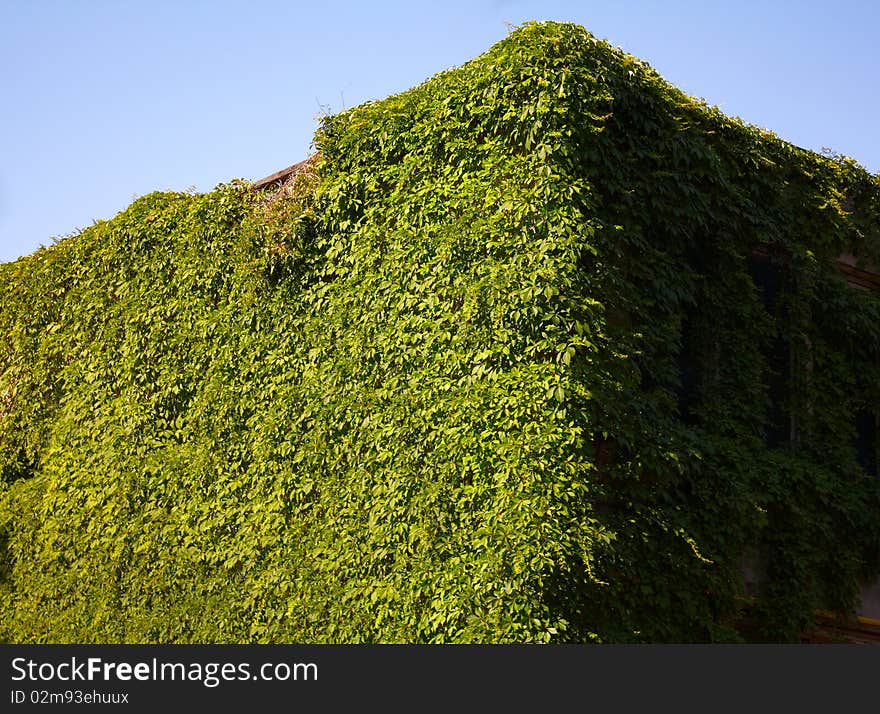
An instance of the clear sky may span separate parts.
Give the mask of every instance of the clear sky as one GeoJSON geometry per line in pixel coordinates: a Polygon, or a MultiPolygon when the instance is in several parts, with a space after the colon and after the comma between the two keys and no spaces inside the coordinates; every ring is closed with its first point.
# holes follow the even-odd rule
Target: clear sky
{"type": "Polygon", "coordinates": [[[260,0],[0,0],[0,261],[8,261],[125,208],[135,197],[157,190],[208,190],[235,177],[255,180],[308,156],[317,113],[335,111],[405,90],[441,70],[465,62],[508,34],[508,25],[530,20],[570,20],[646,61],[682,90],[798,145],[818,151],[826,147],[854,158],[874,174],[880,171],[880,0],[765,1],[603,0],[560,1],[446,0],[435,2],[303,2],[260,0]]]}

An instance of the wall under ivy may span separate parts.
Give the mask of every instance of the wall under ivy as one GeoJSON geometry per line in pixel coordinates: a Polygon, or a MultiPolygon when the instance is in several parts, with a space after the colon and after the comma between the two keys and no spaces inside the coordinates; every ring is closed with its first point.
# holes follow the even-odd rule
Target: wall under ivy
{"type": "Polygon", "coordinates": [[[664,82],[651,68],[570,24],[527,24],[476,59],[396,96],[326,118],[316,135],[317,156],[291,189],[272,198],[237,181],[204,195],[153,193],[114,217],[0,269],[0,639],[16,642],[602,642],[736,640],[744,557],[762,576],[756,637],[794,639],[817,607],[852,613],[859,580],[876,576],[880,546],[878,478],[858,460],[856,418],[880,405],[880,298],[846,285],[831,263],[845,249],[880,262],[880,181],[848,158],[811,154],[695,101],[664,82]]]}

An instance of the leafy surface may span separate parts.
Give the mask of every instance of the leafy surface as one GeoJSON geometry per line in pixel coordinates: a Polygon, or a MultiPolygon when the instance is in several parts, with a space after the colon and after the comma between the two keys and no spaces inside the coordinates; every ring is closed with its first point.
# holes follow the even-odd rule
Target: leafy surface
{"type": "Polygon", "coordinates": [[[153,193],[114,217],[0,269],[0,638],[16,642],[402,642],[711,641],[735,639],[744,553],[761,565],[763,595],[758,613],[762,637],[794,638],[816,606],[852,612],[859,579],[876,573],[880,525],[877,479],[859,466],[853,446],[855,413],[880,403],[880,308],[876,297],[846,287],[830,260],[845,249],[880,258],[880,184],[851,159],[813,155],[684,96],[645,65],[570,24],[526,24],[480,57],[402,94],[325,118],[316,136],[317,155],[292,188],[271,199],[236,182],[204,195],[153,193]],[[770,445],[772,345],[786,345],[791,363],[781,374],[793,438],[770,445]],[[782,296],[771,305],[748,272],[756,248],[784,275],[782,296]]]}

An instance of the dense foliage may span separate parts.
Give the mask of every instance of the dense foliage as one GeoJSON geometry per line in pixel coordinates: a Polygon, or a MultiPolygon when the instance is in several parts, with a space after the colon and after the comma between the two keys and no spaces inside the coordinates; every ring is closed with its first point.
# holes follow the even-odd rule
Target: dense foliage
{"type": "Polygon", "coordinates": [[[758,636],[780,640],[794,637],[817,606],[852,613],[859,579],[876,576],[880,538],[879,482],[856,459],[854,417],[880,403],[880,300],[846,285],[830,261],[844,249],[880,259],[880,182],[849,159],[808,153],[684,96],[644,64],[569,24],[525,25],[480,57],[404,93],[326,118],[316,136],[317,155],[289,189],[273,196],[237,181],[204,195],[157,193],[138,199],[126,211],[0,269],[0,639],[18,642],[213,642],[228,641],[375,642],[714,641],[736,639],[744,556],[762,575],[758,636]],[[782,287],[774,293],[754,281],[756,254],[782,287]],[[771,438],[781,418],[786,438],[771,438]]]}

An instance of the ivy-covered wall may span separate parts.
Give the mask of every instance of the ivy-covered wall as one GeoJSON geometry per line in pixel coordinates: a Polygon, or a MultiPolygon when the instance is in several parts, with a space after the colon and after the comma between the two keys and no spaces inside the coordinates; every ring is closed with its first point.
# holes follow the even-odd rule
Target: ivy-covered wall
{"type": "Polygon", "coordinates": [[[880,404],[880,298],[846,285],[831,263],[845,249],[880,263],[880,181],[849,159],[808,153],[684,96],[645,65],[571,24],[526,24],[483,55],[404,93],[326,118],[316,136],[317,155],[289,190],[272,198],[237,181],[204,195],[157,193],[139,199],[122,213],[0,269],[0,639],[15,642],[667,642],[736,640],[744,559],[762,574],[756,637],[781,641],[795,638],[817,607],[852,613],[859,580],[876,577],[880,547],[880,482],[855,447],[858,417],[880,404]]]}

